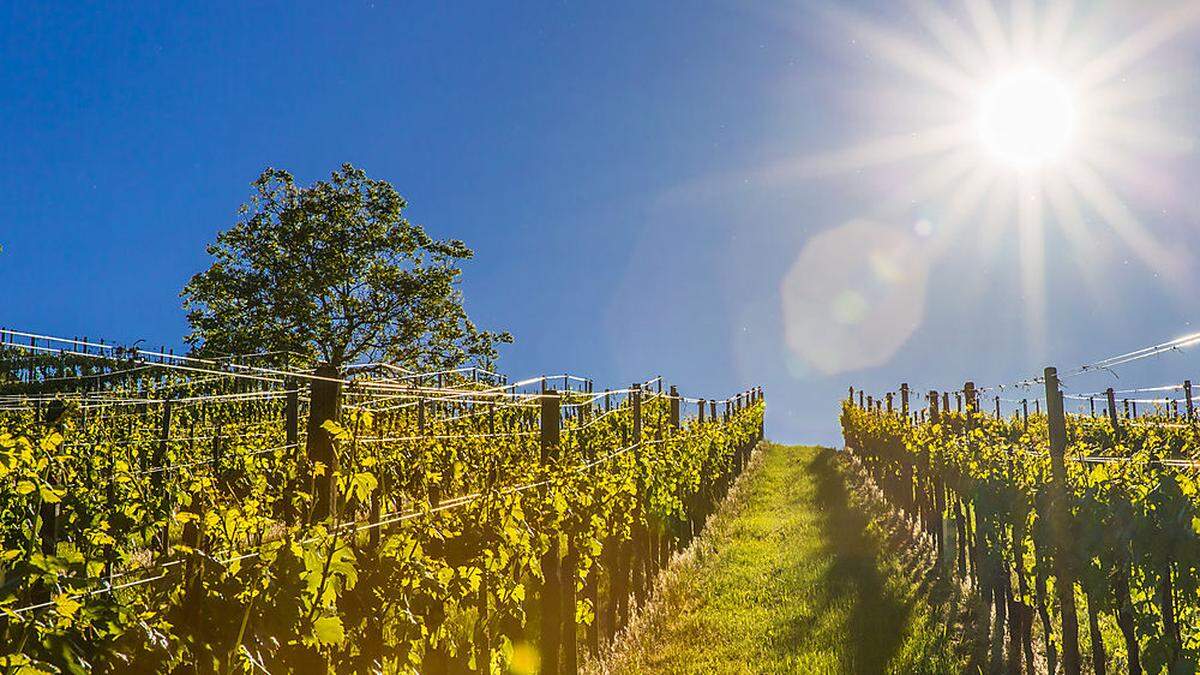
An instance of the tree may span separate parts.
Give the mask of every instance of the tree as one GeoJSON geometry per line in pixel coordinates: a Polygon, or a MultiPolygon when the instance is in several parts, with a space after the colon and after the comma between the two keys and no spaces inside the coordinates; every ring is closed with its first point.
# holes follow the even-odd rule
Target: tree
{"type": "Polygon", "coordinates": [[[318,359],[338,369],[360,360],[382,360],[415,369],[456,367],[470,360],[489,368],[497,356],[496,345],[513,341],[509,333],[478,330],[468,317],[462,303],[459,262],[474,255],[461,240],[436,240],[402,216],[407,203],[387,181],[369,179],[362,170],[346,163],[327,180],[299,188],[288,171],[268,167],[254,183],[250,203],[241,206],[239,222],[206,248],[214,261],[209,269],[192,277],[181,293],[191,329],[186,339],[198,353],[210,355],[289,350],[318,359]]]}

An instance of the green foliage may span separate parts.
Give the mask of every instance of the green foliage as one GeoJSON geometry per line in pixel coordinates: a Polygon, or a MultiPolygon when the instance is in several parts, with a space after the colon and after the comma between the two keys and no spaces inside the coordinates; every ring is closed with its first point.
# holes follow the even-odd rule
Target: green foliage
{"type": "MultiPolygon", "coordinates": [[[[340,457],[336,467],[313,465],[286,443],[278,399],[176,405],[171,438],[162,441],[154,416],[130,407],[71,408],[56,428],[43,425],[29,410],[0,413],[0,571],[0,656],[9,666],[53,672],[109,671],[302,672],[421,671],[439,659],[456,671],[470,667],[479,635],[491,636],[489,658],[498,665],[526,631],[528,597],[541,581],[540,558],[552,547],[570,545],[578,554],[577,587],[582,587],[602,556],[651,521],[678,530],[695,504],[718,496],[714,477],[730,474],[734,453],[756,437],[762,421],[762,403],[746,408],[726,423],[691,424],[678,433],[664,428],[666,400],[652,397],[641,408],[648,441],[633,450],[627,445],[634,423],[629,405],[595,419],[568,418],[556,460],[540,462],[535,405],[498,405],[492,418],[459,404],[432,403],[422,431],[412,407],[364,411],[350,405],[340,424],[326,424],[340,457]],[[338,488],[330,518],[311,522],[313,477],[316,472],[329,472],[338,488]],[[42,525],[48,506],[56,510],[57,545],[45,551],[42,525]]],[[[594,607],[580,595],[575,615],[593,621],[594,607]]]]}
{"type": "MultiPolygon", "coordinates": [[[[898,505],[918,512],[937,504],[937,493],[945,495],[943,516],[954,517],[948,500],[961,502],[976,537],[975,566],[1020,575],[1055,583],[1054,556],[1067,560],[1090,610],[1113,621],[1124,613],[1130,618],[1142,666],[1150,672],[1192,670],[1200,659],[1200,481],[1195,460],[1200,452],[1200,432],[1195,425],[1154,417],[1123,421],[1116,430],[1107,418],[1067,415],[1066,485],[1069,532],[1065,541],[1054,540],[1048,528],[1051,476],[1046,417],[1001,419],[978,414],[943,412],[938,423],[910,424],[896,414],[866,411],[846,402],[840,416],[847,447],[864,459],[879,483],[898,505]]],[[[1024,605],[1056,611],[1050,597],[1038,597],[1033,582],[1013,590],[1024,605]]],[[[1115,653],[1108,654],[1117,663],[1128,663],[1129,651],[1121,640],[1115,653]]]]}
{"type": "Polygon", "coordinates": [[[208,252],[214,259],[209,269],[193,277],[181,292],[192,330],[187,340],[203,354],[256,353],[263,350],[296,352],[339,367],[360,359],[393,363],[419,369],[454,367],[471,358],[488,367],[496,357],[495,344],[513,341],[509,334],[478,330],[467,316],[458,286],[461,270],[457,264],[473,253],[459,240],[437,240],[402,216],[407,203],[387,181],[369,179],[362,170],[345,163],[330,179],[299,188],[286,170],[267,168],[253,184],[255,191],[238,224],[220,233],[208,252]]]}

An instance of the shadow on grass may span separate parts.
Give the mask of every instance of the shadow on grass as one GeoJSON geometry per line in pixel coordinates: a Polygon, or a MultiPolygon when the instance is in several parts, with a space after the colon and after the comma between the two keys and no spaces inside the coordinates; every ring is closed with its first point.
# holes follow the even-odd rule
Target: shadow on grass
{"type": "MultiPolygon", "coordinates": [[[[911,607],[890,593],[879,569],[877,544],[867,532],[868,518],[850,505],[846,484],[834,465],[833,450],[824,450],[814,455],[809,465],[809,473],[816,482],[816,505],[823,514],[823,553],[832,560],[823,577],[812,590],[818,605],[817,617],[826,612],[843,612],[845,633],[842,643],[846,647],[842,665],[847,673],[880,673],[888,671],[888,665],[902,645],[911,607]]],[[[813,619],[805,618],[794,622],[785,628],[774,646],[781,652],[789,652],[813,627],[813,619]]]]}

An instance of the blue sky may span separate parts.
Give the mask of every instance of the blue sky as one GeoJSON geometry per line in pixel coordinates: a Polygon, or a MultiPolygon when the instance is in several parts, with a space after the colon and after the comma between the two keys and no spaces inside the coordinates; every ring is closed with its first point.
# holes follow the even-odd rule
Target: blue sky
{"type": "MultiPolygon", "coordinates": [[[[956,189],[879,209],[925,167],[925,157],[848,166],[832,152],[921,125],[939,112],[927,85],[889,60],[888,41],[861,29],[871,23],[921,43],[923,18],[891,3],[840,10],[817,3],[443,3],[424,7],[352,2],[302,3],[7,6],[0,10],[0,154],[0,324],[30,330],[177,346],[186,329],[177,291],[207,262],[203,247],[231,223],[264,166],[286,167],[307,183],[348,161],[392,182],[410,202],[409,217],[437,236],[462,238],[477,251],[463,281],[470,311],[482,326],[512,330],[518,341],[503,356],[504,369],[516,375],[571,370],[619,386],[659,372],[689,395],[721,396],[758,383],[769,391],[769,435],[785,440],[835,442],[837,401],[850,383],[883,390],[906,380],[921,388],[1015,380],[1052,363],[1068,366],[1190,332],[1197,307],[1188,272],[1165,274],[1154,258],[1135,260],[1121,232],[1084,208],[1090,235],[1072,238],[1046,218],[1043,283],[1023,283],[1023,250],[1003,209],[972,214],[954,236],[940,234],[956,189]],[[874,231],[891,246],[897,260],[920,272],[904,281],[873,282],[869,242],[831,242],[840,258],[809,247],[820,234],[870,237],[874,231]],[[834,373],[795,341],[810,337],[838,357],[834,373]],[[808,290],[849,305],[815,309],[787,300],[808,290]],[[1045,319],[1030,324],[1030,293],[1036,294],[1045,319]]],[[[1189,187],[1195,180],[1195,32],[1177,34],[1138,57],[1123,77],[1156,72],[1155,91],[1138,113],[1174,134],[1154,148],[1140,136],[1125,144],[1151,169],[1105,174],[1117,201],[1189,268],[1199,235],[1189,187]]],[[[1183,380],[1195,357],[1168,356],[1121,375],[1123,384],[1183,380]]],[[[1114,8],[1091,40],[1110,44],[1125,27],[1156,19],[1131,3],[1109,3],[1114,8]]]]}

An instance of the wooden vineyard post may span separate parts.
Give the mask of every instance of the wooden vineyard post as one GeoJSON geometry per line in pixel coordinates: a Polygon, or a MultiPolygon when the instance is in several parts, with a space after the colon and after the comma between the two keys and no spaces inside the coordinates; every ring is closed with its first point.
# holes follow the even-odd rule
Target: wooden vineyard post
{"type": "MultiPolygon", "coordinates": [[[[1055,587],[1059,596],[1062,618],[1063,663],[1066,675],[1078,675],[1080,671],[1080,659],[1078,637],[1078,620],[1075,602],[1074,577],[1066,551],[1068,547],[1069,517],[1067,499],[1065,457],[1067,437],[1064,411],[1056,368],[1048,366],[1044,372],[1052,474],[1051,495],[1051,517],[1050,522],[1053,534],[1054,568],[1056,579],[1055,587]]],[[[1110,402],[1109,409],[1115,425],[1115,407],[1113,403],[1113,392],[1111,388],[1107,392],[1110,402]]]]}
{"type": "Polygon", "coordinates": [[[310,389],[310,410],[307,427],[306,453],[309,470],[313,471],[319,461],[325,468],[313,476],[313,493],[312,522],[319,522],[329,517],[336,509],[336,481],[334,475],[339,468],[332,435],[322,427],[326,421],[338,422],[340,418],[340,375],[335,367],[323,363],[316,370],[310,389]]]}
{"type": "MultiPolygon", "coordinates": [[[[671,385],[669,392],[669,417],[668,421],[669,435],[674,436],[678,434],[681,428],[681,398],[675,385],[671,385]]],[[[671,551],[678,547],[679,539],[675,533],[667,532],[664,527],[663,538],[664,542],[662,546],[663,552],[662,562],[664,567],[671,551]]]]}
{"type": "Polygon", "coordinates": [[[674,432],[680,429],[680,398],[677,389],[675,385],[671,385],[669,392],[669,415],[670,429],[674,432]]]}
{"type": "Polygon", "coordinates": [[[1116,410],[1115,395],[1113,388],[1109,387],[1106,391],[1107,406],[1109,419],[1114,431],[1119,431],[1119,422],[1116,410]]]}
{"type": "Polygon", "coordinates": [[[698,403],[698,420],[699,424],[704,424],[705,420],[705,409],[706,407],[704,399],[700,399],[698,403]]]}
{"type": "Polygon", "coordinates": [[[217,477],[218,481],[224,481],[224,472],[222,468],[223,446],[222,426],[217,426],[211,441],[211,458],[213,474],[217,477]]]}
{"type": "Polygon", "coordinates": [[[997,419],[1001,419],[1001,413],[1000,398],[997,394],[995,397],[995,416],[997,419]]]}
{"type": "MultiPolygon", "coordinates": [[[[114,489],[116,484],[115,475],[115,460],[113,450],[111,446],[107,449],[107,479],[105,483],[105,516],[110,519],[115,510],[115,500],[114,489]]],[[[103,551],[105,575],[111,578],[114,572],[115,554],[112,543],[105,543],[103,551]]]]}
{"type": "Polygon", "coordinates": [[[1183,386],[1186,402],[1186,409],[1187,421],[1190,423],[1194,421],[1194,405],[1192,397],[1192,385],[1190,380],[1185,380],[1183,386]]]}
{"type": "MultiPolygon", "coordinates": [[[[946,504],[944,484],[944,479],[940,471],[933,471],[934,510],[936,514],[936,525],[934,531],[939,560],[944,566],[948,566],[953,558],[953,554],[948,554],[948,541],[945,516],[946,504]]],[[[939,424],[941,420],[939,406],[939,393],[935,390],[931,390],[928,394],[928,406],[929,420],[931,424],[939,424]]],[[[963,533],[956,531],[960,540],[963,533]]]]}
{"type": "MultiPolygon", "coordinates": [[[[579,654],[577,612],[579,585],[579,561],[580,557],[575,532],[569,530],[566,534],[566,552],[562,566],[563,602],[562,608],[564,620],[563,647],[564,660],[563,665],[563,672],[573,674],[578,672],[578,658],[579,654]]],[[[583,588],[584,596],[592,602],[593,612],[593,621],[587,628],[586,640],[590,644],[595,626],[595,588],[594,584],[596,568],[592,566],[583,588]]],[[[581,425],[585,424],[590,414],[591,402],[575,407],[576,422],[581,425]]],[[[581,380],[580,393],[589,393],[590,380],[581,380]]],[[[579,441],[581,455],[587,459],[588,453],[583,440],[579,441]]]]}
{"type": "Polygon", "coordinates": [[[170,541],[170,529],[171,515],[170,492],[166,485],[168,477],[164,468],[171,431],[172,415],[172,402],[169,395],[162,406],[159,430],[159,442],[152,462],[155,470],[159,471],[163,487],[162,491],[161,504],[163,511],[167,518],[161,530],[159,546],[161,552],[164,556],[169,553],[170,541]]]}
{"type": "MultiPolygon", "coordinates": [[[[202,606],[203,580],[205,572],[205,555],[191,555],[186,558],[184,577],[185,581],[185,612],[193,626],[199,619],[202,606]]],[[[182,544],[198,551],[203,551],[206,547],[203,526],[206,508],[205,494],[192,490],[188,510],[197,517],[183,524],[181,535],[182,544]]]]}
{"type": "Polygon", "coordinates": [[[417,427],[419,436],[424,436],[425,432],[425,401],[423,397],[418,397],[416,401],[416,405],[417,427]]]}
{"type": "Polygon", "coordinates": [[[560,575],[563,621],[562,635],[563,673],[574,675],[578,672],[578,656],[577,589],[579,557],[574,541],[573,533],[567,532],[566,552],[560,567],[560,575]]]}
{"type": "Polygon", "coordinates": [[[649,538],[647,525],[644,521],[647,517],[642,504],[646,494],[646,485],[641,473],[642,461],[643,421],[642,389],[640,385],[634,385],[631,392],[632,422],[632,433],[631,442],[634,448],[635,464],[638,468],[636,491],[637,499],[635,509],[633,527],[633,553],[632,588],[639,605],[644,603],[650,575],[648,568],[649,558],[649,538]]]}
{"type": "MultiPolygon", "coordinates": [[[[543,576],[540,602],[541,618],[541,639],[540,644],[541,672],[547,675],[555,675],[559,672],[563,625],[562,608],[562,581],[560,577],[560,541],[557,533],[548,533],[551,541],[550,546],[541,559],[541,569],[543,576]]],[[[540,455],[542,464],[546,465],[557,459],[559,450],[561,421],[560,395],[551,389],[541,396],[540,455]]],[[[574,625],[573,615],[570,624],[574,625]]]]}
{"type": "Polygon", "coordinates": [[[159,429],[159,437],[155,453],[152,460],[153,465],[156,469],[162,467],[166,459],[168,444],[171,431],[172,407],[172,401],[168,395],[162,406],[159,429]]]}
{"type": "MultiPolygon", "coordinates": [[[[289,459],[302,457],[299,451],[299,383],[293,379],[289,379],[285,385],[287,390],[284,405],[285,449],[283,456],[289,459]]],[[[290,479],[286,485],[282,486],[284,491],[283,506],[285,517],[291,519],[295,517],[295,496],[303,484],[304,476],[298,475],[290,479]]],[[[304,466],[304,462],[300,461],[298,466],[304,466]]]]}
{"type": "Polygon", "coordinates": [[[909,385],[906,383],[902,383],[900,388],[901,400],[901,412],[903,417],[907,418],[909,414],[909,385]]]}
{"type": "MultiPolygon", "coordinates": [[[[628,623],[630,616],[629,604],[630,600],[630,588],[632,581],[634,544],[632,538],[620,541],[617,553],[617,565],[616,578],[612,588],[616,610],[617,623],[614,627],[614,631],[628,623]]],[[[636,383],[630,387],[629,401],[631,408],[634,396],[638,391],[636,383]]],[[[703,405],[701,401],[700,413],[703,417],[703,405]]],[[[628,438],[623,435],[623,440],[628,438]]],[[[629,441],[625,440],[622,445],[629,441]]],[[[635,526],[632,530],[637,531],[635,526]]]]}
{"type": "MultiPolygon", "coordinates": [[[[764,414],[758,421],[758,434],[754,441],[763,441],[767,436],[767,416],[764,414]]],[[[755,387],[755,403],[765,400],[762,391],[762,387],[755,387]]],[[[750,459],[750,453],[754,451],[755,443],[751,443],[749,448],[746,448],[746,459],[750,459]]]]}
{"type": "Polygon", "coordinates": [[[889,392],[885,394],[886,404],[886,412],[890,414],[893,412],[893,392],[889,392]]]}
{"type": "Polygon", "coordinates": [[[287,455],[296,455],[295,450],[298,443],[299,435],[299,393],[295,382],[289,382],[285,404],[285,422],[286,444],[290,446],[287,455]]]}
{"type": "MultiPolygon", "coordinates": [[[[42,555],[53,556],[57,554],[60,507],[59,503],[42,500],[39,511],[40,525],[39,530],[40,548],[42,555]]],[[[62,429],[60,422],[65,409],[61,401],[56,400],[50,404],[43,417],[39,417],[38,421],[48,427],[62,429]]],[[[39,603],[48,601],[51,596],[51,587],[44,582],[36,582],[35,587],[34,602],[39,603]]],[[[57,478],[54,465],[52,464],[46,468],[45,481],[48,487],[53,490],[57,485],[57,478]]]]}

